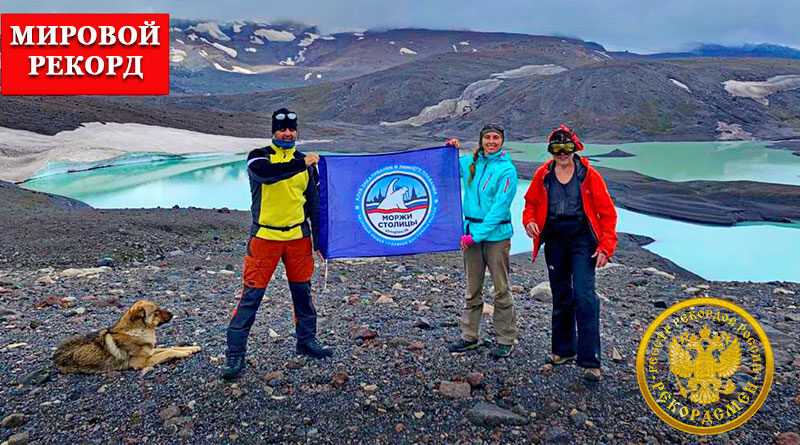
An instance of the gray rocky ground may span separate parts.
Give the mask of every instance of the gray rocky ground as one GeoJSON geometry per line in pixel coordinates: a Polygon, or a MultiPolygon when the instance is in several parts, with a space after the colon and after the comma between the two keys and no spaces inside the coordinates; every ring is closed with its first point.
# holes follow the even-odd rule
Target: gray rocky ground
{"type": "MultiPolygon", "coordinates": [[[[321,362],[302,360],[293,354],[291,304],[280,268],[269,289],[252,333],[248,369],[238,383],[224,383],[217,378],[222,361],[225,326],[239,291],[247,213],[221,210],[172,209],[109,211],[82,209],[40,194],[33,206],[28,192],[6,190],[0,221],[0,437],[10,443],[458,443],[693,443],[702,441],[663,424],[646,408],[635,381],[635,352],[644,329],[664,307],[687,297],[686,287],[708,284],[707,294],[731,299],[749,310],[768,329],[776,354],[776,379],[766,404],[749,422],[737,430],[702,442],[725,443],[773,443],[780,433],[798,432],[800,349],[793,336],[800,325],[796,283],[707,282],[643,251],[640,238],[624,236],[616,261],[622,265],[598,272],[605,380],[599,384],[583,383],[577,367],[541,368],[549,343],[549,297],[531,290],[547,279],[541,260],[533,265],[523,256],[513,257],[512,281],[521,332],[520,342],[510,359],[493,361],[487,347],[465,355],[448,354],[445,345],[458,337],[457,318],[462,301],[464,279],[460,256],[453,254],[332,262],[326,292],[321,294],[321,278],[315,275],[321,340],[335,348],[335,359],[321,362]],[[128,305],[140,298],[155,300],[177,316],[159,331],[160,345],[198,344],[204,351],[184,360],[163,365],[143,377],[134,371],[90,376],[60,375],[49,368],[52,351],[67,336],[109,326],[128,305]],[[101,266],[110,266],[83,277],[64,275],[64,269],[101,266]],[[653,265],[676,275],[674,279],[644,269],[653,265]]],[[[494,332],[487,318],[485,336],[490,341],[494,332]]]]}

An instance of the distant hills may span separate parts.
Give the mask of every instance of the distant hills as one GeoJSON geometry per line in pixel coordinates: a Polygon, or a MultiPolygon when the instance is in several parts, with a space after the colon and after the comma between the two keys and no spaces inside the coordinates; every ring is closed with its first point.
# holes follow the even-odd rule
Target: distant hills
{"type": "Polygon", "coordinates": [[[748,44],[740,46],[726,46],[714,44],[704,44],[699,46],[693,50],[688,52],[664,53],[653,54],[652,57],[660,58],[713,57],[740,57],[773,58],[800,59],[800,50],[786,46],[764,43],[759,44],[748,44]]]}

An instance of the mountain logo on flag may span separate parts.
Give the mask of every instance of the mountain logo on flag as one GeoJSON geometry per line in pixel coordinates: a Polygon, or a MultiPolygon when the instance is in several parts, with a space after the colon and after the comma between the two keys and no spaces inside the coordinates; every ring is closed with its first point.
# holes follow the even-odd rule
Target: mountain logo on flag
{"type": "Polygon", "coordinates": [[[376,171],[361,185],[356,206],[362,225],[373,238],[380,242],[395,245],[404,245],[413,242],[427,229],[434,215],[437,202],[433,182],[424,170],[413,166],[389,166],[376,171]]]}

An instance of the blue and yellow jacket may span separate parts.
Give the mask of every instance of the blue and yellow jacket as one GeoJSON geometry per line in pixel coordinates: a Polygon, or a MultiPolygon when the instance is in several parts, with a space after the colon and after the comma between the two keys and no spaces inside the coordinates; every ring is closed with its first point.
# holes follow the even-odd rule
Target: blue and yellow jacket
{"type": "Polygon", "coordinates": [[[470,182],[470,166],[473,161],[473,155],[463,155],[459,159],[463,195],[464,233],[471,234],[475,242],[490,241],[499,241],[509,239],[513,236],[510,208],[517,190],[518,174],[509,154],[503,150],[488,155],[479,154],[476,162],[475,175],[470,182]]]}
{"type": "Polygon", "coordinates": [[[313,234],[314,249],[317,249],[319,221],[319,209],[318,174],[314,166],[306,167],[304,159],[305,155],[294,148],[285,149],[272,145],[254,150],[248,154],[247,163],[252,201],[251,205],[252,223],[250,235],[267,240],[281,240],[286,241],[304,238],[313,234]]]}

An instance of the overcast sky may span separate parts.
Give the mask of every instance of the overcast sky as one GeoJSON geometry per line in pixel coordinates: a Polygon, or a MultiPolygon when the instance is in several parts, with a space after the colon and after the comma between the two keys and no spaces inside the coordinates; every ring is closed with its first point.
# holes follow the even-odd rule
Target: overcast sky
{"type": "Polygon", "coordinates": [[[776,43],[800,48],[800,0],[512,0],[491,2],[487,0],[393,0],[288,0],[284,1],[252,0],[1,0],[0,12],[166,12],[177,18],[199,18],[221,20],[238,19],[272,21],[287,19],[318,25],[323,32],[376,28],[419,27],[433,29],[461,29],[571,36],[600,43],[610,50],[630,50],[640,52],[672,51],[689,49],[699,43],[718,43],[732,45],[747,43],[776,43]]]}

